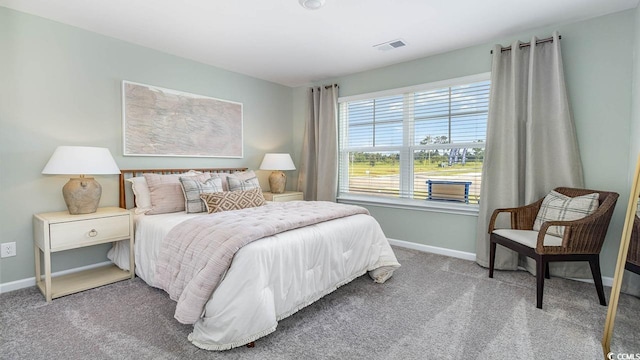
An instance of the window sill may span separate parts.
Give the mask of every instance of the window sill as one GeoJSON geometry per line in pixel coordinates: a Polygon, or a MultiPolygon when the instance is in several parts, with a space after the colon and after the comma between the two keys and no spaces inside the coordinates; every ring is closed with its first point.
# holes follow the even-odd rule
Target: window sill
{"type": "Polygon", "coordinates": [[[433,200],[429,201],[425,200],[394,198],[388,198],[367,196],[351,195],[343,195],[339,197],[336,202],[364,206],[368,205],[392,208],[432,212],[446,213],[459,215],[478,216],[479,209],[479,205],[473,205],[433,200]]]}

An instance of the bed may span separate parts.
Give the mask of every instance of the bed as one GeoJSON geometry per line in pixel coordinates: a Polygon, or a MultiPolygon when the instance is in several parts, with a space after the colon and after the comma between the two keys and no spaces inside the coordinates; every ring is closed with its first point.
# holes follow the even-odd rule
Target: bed
{"type": "MultiPolygon", "coordinates": [[[[140,187],[133,179],[140,179],[144,174],[169,175],[177,176],[189,174],[203,174],[228,180],[229,184],[217,195],[224,196],[243,192],[229,186],[239,178],[241,182],[257,184],[257,179],[250,178],[253,173],[244,168],[212,169],[194,169],[121,170],[120,183],[120,206],[135,211],[135,273],[151,286],[162,288],[177,302],[175,318],[182,323],[193,324],[193,331],[188,338],[195,346],[209,350],[225,350],[244,345],[252,345],[254,341],[275,331],[278,322],[356,278],[368,273],[375,282],[384,283],[400,265],[377,221],[363,208],[332,203],[295,201],[286,203],[266,203],[261,206],[218,212],[190,212],[189,195],[186,185],[182,187],[185,211],[174,211],[149,215],[139,204],[127,183],[140,187]],[[258,233],[255,240],[237,246],[238,250],[232,255],[226,268],[218,275],[201,276],[209,264],[200,266],[195,256],[203,256],[207,251],[216,254],[227,244],[237,241],[243,231],[258,233]],[[317,223],[303,224],[324,211],[330,213],[330,217],[317,223]],[[205,250],[195,246],[213,239],[222,242],[205,250]],[[281,223],[295,223],[291,229],[271,230],[281,223]],[[193,240],[205,232],[212,232],[209,239],[193,240]],[[192,301],[197,296],[203,297],[201,308],[192,301]],[[226,232],[231,234],[228,240],[217,239],[226,232]],[[186,268],[194,274],[192,279],[183,274],[186,268]],[[181,282],[176,293],[174,282],[167,286],[167,281],[181,282]],[[210,284],[205,283],[219,275],[220,280],[210,284]],[[173,273],[165,268],[174,263],[173,273]],[[195,226],[208,226],[206,231],[195,226]],[[256,231],[262,226],[269,231],[256,231]],[[269,224],[259,225],[261,221],[269,224]]],[[[117,242],[107,256],[120,268],[129,269],[128,242],[117,242]]],[[[207,259],[214,257],[216,262],[218,255],[206,255],[207,259]]]]}

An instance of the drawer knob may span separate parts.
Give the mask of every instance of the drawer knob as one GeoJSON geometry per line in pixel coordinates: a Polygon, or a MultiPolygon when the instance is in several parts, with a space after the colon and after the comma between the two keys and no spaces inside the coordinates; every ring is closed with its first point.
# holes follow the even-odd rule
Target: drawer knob
{"type": "Polygon", "coordinates": [[[94,237],[98,235],[98,233],[95,229],[91,229],[88,234],[90,238],[91,237],[94,237]]]}

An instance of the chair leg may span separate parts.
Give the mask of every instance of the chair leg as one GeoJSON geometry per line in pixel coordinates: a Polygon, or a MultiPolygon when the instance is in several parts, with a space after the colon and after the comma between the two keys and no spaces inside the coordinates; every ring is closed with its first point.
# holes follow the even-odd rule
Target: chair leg
{"type": "Polygon", "coordinates": [[[589,260],[589,262],[594,281],[600,302],[601,305],[605,306],[607,305],[604,293],[602,280],[599,261],[599,256],[595,256],[593,259],[589,260]]]}
{"type": "Polygon", "coordinates": [[[546,263],[542,257],[535,258],[536,263],[537,293],[537,308],[542,309],[543,292],[544,286],[546,263]]]}
{"type": "Polygon", "coordinates": [[[493,278],[494,266],[495,261],[496,245],[498,244],[494,243],[496,242],[490,241],[490,250],[489,269],[489,278],[493,278]]]}
{"type": "Polygon", "coordinates": [[[545,275],[546,279],[550,279],[550,273],[549,262],[547,262],[546,265],[545,271],[545,275]]]}

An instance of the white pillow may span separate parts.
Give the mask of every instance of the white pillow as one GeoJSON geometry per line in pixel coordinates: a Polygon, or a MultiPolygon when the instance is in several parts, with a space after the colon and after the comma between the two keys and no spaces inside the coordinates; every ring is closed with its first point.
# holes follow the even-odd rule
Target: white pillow
{"type": "MultiPolygon", "coordinates": [[[[578,220],[594,213],[597,209],[599,205],[599,193],[593,193],[575,197],[570,197],[552,190],[544,199],[534,222],[533,230],[539,231],[542,225],[546,221],[567,221],[578,220]]],[[[564,233],[564,226],[550,226],[547,231],[548,235],[563,237],[564,233]]]]}
{"type": "Polygon", "coordinates": [[[135,206],[135,214],[143,214],[151,210],[151,198],[149,189],[146,180],[144,176],[134,177],[125,180],[131,183],[133,194],[134,192],[135,206]]]}

